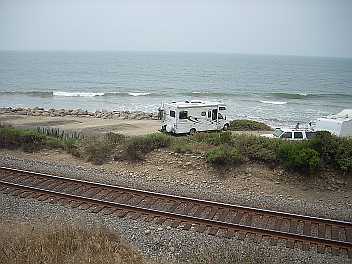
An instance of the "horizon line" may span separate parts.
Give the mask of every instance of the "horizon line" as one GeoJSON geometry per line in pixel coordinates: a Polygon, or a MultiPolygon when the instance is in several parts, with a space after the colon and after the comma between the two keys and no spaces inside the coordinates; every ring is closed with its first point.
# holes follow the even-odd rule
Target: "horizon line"
{"type": "Polygon", "coordinates": [[[188,53],[203,54],[236,55],[271,56],[295,57],[302,57],[321,58],[325,58],[348,59],[352,59],[352,56],[339,56],[317,55],[306,55],[298,54],[266,53],[251,53],[243,52],[243,53],[231,51],[200,51],[168,50],[146,50],[124,49],[104,49],[106,50],[98,49],[0,49],[0,52],[124,52],[157,53],[188,53]]]}

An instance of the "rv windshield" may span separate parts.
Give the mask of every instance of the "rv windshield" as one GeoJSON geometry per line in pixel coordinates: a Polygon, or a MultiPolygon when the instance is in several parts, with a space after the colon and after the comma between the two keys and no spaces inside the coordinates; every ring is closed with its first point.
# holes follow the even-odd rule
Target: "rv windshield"
{"type": "Polygon", "coordinates": [[[279,128],[275,129],[275,131],[273,133],[274,136],[276,137],[280,137],[280,136],[284,131],[279,128]]]}

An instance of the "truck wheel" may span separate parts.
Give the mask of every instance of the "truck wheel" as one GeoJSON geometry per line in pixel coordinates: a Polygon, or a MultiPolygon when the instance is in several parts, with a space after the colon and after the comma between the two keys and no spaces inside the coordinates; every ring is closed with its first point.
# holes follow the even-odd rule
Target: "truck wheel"
{"type": "Polygon", "coordinates": [[[196,133],[196,129],[194,128],[190,129],[190,130],[189,134],[192,135],[194,135],[196,133]]]}
{"type": "Polygon", "coordinates": [[[227,131],[229,129],[229,125],[227,124],[225,124],[223,128],[223,131],[227,131]]]}

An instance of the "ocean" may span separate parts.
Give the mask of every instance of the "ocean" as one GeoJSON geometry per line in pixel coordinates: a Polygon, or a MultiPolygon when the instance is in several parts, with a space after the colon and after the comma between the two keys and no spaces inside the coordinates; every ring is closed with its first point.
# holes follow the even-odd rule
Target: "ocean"
{"type": "Polygon", "coordinates": [[[230,119],[241,118],[263,121],[273,126],[292,125],[298,122],[304,123],[329,114],[336,113],[346,108],[352,108],[352,59],[285,56],[162,52],[112,52],[20,51],[0,51],[0,107],[34,107],[74,109],[80,108],[88,111],[103,110],[122,110],[156,112],[159,106],[164,102],[201,99],[226,103],[228,107],[228,115],[230,119]]]}

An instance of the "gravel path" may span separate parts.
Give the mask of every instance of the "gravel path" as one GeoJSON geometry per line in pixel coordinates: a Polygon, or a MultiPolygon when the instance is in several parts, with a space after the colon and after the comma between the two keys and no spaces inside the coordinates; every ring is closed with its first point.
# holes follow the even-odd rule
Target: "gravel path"
{"type": "MultiPolygon", "coordinates": [[[[297,263],[352,263],[352,261],[340,256],[336,257],[329,254],[319,254],[312,251],[308,252],[288,249],[282,244],[275,247],[271,246],[265,241],[257,242],[252,237],[242,240],[238,238],[230,239],[220,238],[194,232],[169,228],[165,225],[158,225],[137,220],[115,218],[111,216],[105,216],[98,214],[93,214],[76,209],[70,209],[33,200],[25,200],[10,196],[1,194],[0,199],[1,208],[0,213],[0,221],[14,221],[27,222],[35,224],[42,224],[43,222],[70,225],[74,224],[99,226],[120,232],[123,237],[139,250],[153,263],[297,263]]],[[[294,203],[280,199],[257,197],[253,195],[247,196],[238,194],[231,196],[222,194],[221,187],[216,194],[213,189],[202,188],[198,185],[180,185],[176,190],[174,184],[170,183],[163,184],[150,178],[137,177],[132,173],[108,173],[100,169],[95,169],[49,162],[17,159],[8,155],[3,155],[0,159],[0,166],[6,166],[38,171],[47,173],[122,185],[189,196],[198,196],[205,198],[228,202],[241,202],[265,208],[274,205],[285,208],[289,211],[295,210],[318,214],[324,211],[328,211],[328,215],[336,211],[327,208],[318,203],[314,205],[302,202],[294,203]]],[[[346,218],[351,217],[351,211],[345,209],[340,211],[338,216],[346,218]]]]}

